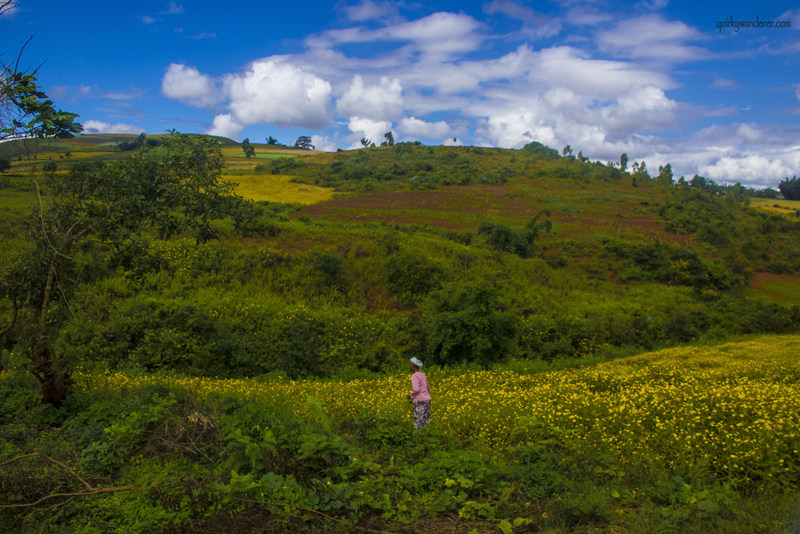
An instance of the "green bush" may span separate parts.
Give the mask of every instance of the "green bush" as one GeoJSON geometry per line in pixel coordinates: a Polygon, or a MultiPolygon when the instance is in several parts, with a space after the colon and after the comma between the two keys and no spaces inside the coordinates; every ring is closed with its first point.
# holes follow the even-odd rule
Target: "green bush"
{"type": "Polygon", "coordinates": [[[385,269],[387,283],[390,290],[406,302],[412,303],[417,302],[432,291],[439,289],[447,274],[445,267],[421,254],[408,251],[399,251],[387,256],[385,269]]]}
{"type": "Polygon", "coordinates": [[[496,288],[486,281],[481,280],[474,282],[455,282],[444,285],[442,289],[431,293],[428,297],[425,304],[427,350],[433,361],[440,364],[453,364],[463,362],[473,362],[486,365],[504,358],[512,352],[519,320],[515,315],[507,312],[499,311],[499,294],[496,288]]]}

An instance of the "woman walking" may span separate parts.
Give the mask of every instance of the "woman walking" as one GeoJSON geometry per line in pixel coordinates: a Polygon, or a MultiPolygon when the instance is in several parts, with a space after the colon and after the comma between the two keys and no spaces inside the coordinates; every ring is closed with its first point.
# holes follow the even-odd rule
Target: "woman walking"
{"type": "Polygon", "coordinates": [[[430,388],[425,374],[420,371],[423,365],[421,361],[415,357],[409,359],[409,367],[412,373],[411,382],[412,392],[406,396],[413,403],[414,425],[418,430],[430,422],[430,403],[431,399],[430,392],[430,388]]]}

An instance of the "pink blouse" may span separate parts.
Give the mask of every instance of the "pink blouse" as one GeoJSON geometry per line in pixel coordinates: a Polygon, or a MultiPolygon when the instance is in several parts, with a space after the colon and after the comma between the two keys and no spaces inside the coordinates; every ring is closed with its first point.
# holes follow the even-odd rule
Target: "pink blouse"
{"type": "Polygon", "coordinates": [[[418,371],[412,374],[411,381],[412,388],[411,399],[414,402],[430,401],[431,399],[428,382],[426,376],[421,372],[418,371]]]}

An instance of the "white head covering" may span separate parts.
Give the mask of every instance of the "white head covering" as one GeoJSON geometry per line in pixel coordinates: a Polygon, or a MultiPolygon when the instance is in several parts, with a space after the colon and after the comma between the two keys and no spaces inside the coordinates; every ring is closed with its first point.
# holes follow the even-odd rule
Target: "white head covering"
{"type": "Polygon", "coordinates": [[[417,358],[416,357],[412,357],[409,361],[414,365],[419,368],[421,368],[423,367],[423,363],[417,358]]]}

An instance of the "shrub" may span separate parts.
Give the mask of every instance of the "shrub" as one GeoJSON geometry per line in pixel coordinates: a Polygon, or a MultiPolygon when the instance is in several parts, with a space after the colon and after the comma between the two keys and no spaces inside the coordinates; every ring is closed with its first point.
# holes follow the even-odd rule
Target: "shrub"
{"type": "Polygon", "coordinates": [[[446,274],[445,269],[436,262],[421,254],[408,251],[399,251],[392,254],[387,258],[385,267],[387,283],[390,290],[407,302],[415,302],[432,291],[440,288],[446,274]]]}
{"type": "Polygon", "coordinates": [[[485,280],[471,282],[456,282],[445,285],[442,289],[430,294],[425,305],[427,320],[427,331],[426,340],[428,351],[434,361],[441,364],[451,364],[461,362],[474,362],[484,365],[503,359],[512,351],[519,320],[514,314],[499,311],[499,294],[497,289],[485,280]]]}

